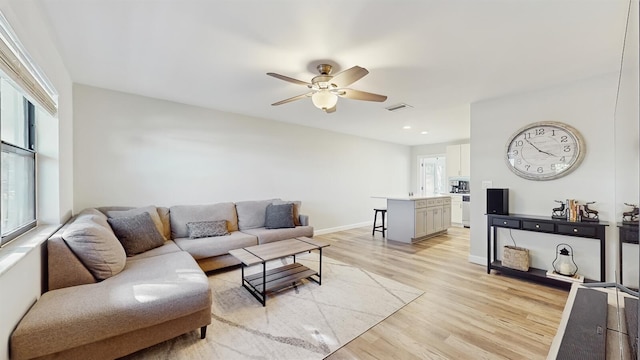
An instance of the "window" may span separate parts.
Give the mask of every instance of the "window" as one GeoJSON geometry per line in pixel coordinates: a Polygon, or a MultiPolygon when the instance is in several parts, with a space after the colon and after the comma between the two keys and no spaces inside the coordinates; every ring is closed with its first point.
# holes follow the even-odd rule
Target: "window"
{"type": "Polygon", "coordinates": [[[446,193],[448,192],[446,182],[446,173],[445,169],[446,163],[444,154],[438,156],[426,157],[422,157],[418,159],[419,164],[418,181],[420,193],[424,195],[429,194],[446,193]]]}
{"type": "Polygon", "coordinates": [[[34,105],[26,99],[22,92],[12,85],[4,75],[0,73],[0,135],[1,139],[0,180],[0,223],[1,239],[0,244],[4,244],[30,229],[36,226],[36,189],[35,115],[36,110],[34,105]]]}

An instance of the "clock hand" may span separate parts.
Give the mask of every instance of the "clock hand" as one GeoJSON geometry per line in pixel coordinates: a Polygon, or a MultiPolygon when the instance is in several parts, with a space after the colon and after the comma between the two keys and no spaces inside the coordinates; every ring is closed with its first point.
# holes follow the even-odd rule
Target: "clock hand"
{"type": "Polygon", "coordinates": [[[555,157],[557,156],[553,154],[545,151],[541,150],[537,147],[531,142],[527,139],[525,139],[530,145],[540,152],[551,156],[555,157]]]}

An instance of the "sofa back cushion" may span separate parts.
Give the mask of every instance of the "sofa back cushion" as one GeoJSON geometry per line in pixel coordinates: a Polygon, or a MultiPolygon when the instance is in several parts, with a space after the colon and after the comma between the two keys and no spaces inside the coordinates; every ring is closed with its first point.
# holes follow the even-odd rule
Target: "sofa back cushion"
{"type": "Polygon", "coordinates": [[[107,217],[96,209],[88,209],[82,211],[68,226],[63,233],[62,237],[69,247],[96,279],[99,281],[106,279],[121,272],[126,263],[126,254],[122,246],[114,234],[107,222],[107,217]]]}
{"type": "Polygon", "coordinates": [[[235,204],[230,202],[205,205],[179,205],[170,207],[170,215],[171,233],[172,239],[185,238],[189,236],[187,223],[191,222],[227,220],[227,227],[229,232],[238,231],[238,222],[235,204]]]}
{"type": "Polygon", "coordinates": [[[244,201],[235,203],[238,219],[238,224],[239,230],[243,230],[264,227],[265,223],[266,207],[277,199],[268,199],[270,200],[252,201],[244,201]]]}

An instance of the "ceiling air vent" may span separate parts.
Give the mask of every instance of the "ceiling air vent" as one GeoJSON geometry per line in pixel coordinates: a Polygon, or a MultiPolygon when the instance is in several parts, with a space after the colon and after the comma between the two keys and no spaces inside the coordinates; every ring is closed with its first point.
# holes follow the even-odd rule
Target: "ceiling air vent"
{"type": "Polygon", "coordinates": [[[405,103],[399,103],[385,108],[386,109],[389,111],[398,111],[407,108],[411,108],[413,107],[405,103]]]}

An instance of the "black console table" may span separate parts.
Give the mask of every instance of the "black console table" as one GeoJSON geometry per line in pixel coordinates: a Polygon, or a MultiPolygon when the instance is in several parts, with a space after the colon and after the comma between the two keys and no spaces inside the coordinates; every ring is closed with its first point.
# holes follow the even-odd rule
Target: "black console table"
{"type": "Polygon", "coordinates": [[[622,249],[623,243],[635,244],[639,244],[639,229],[638,225],[630,225],[618,223],[619,233],[619,262],[620,266],[619,279],[619,283],[623,285],[623,262],[622,249]]]}
{"type": "MultiPolygon", "coordinates": [[[[553,219],[549,217],[511,214],[507,215],[487,214],[487,274],[493,269],[500,271],[501,273],[567,289],[571,287],[571,283],[547,277],[544,269],[530,268],[528,272],[521,271],[503,266],[501,261],[497,259],[497,228],[506,228],[519,230],[571,236],[599,240],[600,244],[599,256],[600,260],[600,282],[606,281],[605,267],[606,263],[605,250],[605,230],[607,225],[594,222],[574,222],[553,219]]],[[[586,278],[585,282],[594,281],[586,278]]]]}

